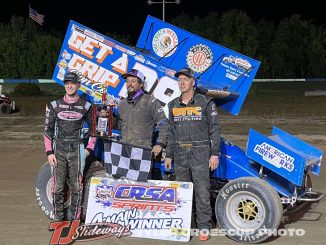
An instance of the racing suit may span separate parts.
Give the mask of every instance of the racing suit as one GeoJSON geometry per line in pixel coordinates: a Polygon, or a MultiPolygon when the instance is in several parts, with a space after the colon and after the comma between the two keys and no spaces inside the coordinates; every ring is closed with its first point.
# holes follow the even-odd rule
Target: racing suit
{"type": "MultiPolygon", "coordinates": [[[[68,101],[65,97],[56,101],[52,101],[46,112],[45,129],[44,142],[47,155],[55,154],[57,161],[57,166],[52,168],[52,180],[53,202],[55,219],[60,220],[80,219],[82,192],[83,189],[82,182],[83,171],[85,166],[85,153],[83,141],[83,128],[85,121],[91,126],[91,119],[92,115],[91,108],[91,104],[83,98],[79,97],[73,101],[68,101]],[[66,178],[68,178],[71,196],[71,203],[65,218],[64,207],[64,190],[66,178]]],[[[93,152],[96,139],[91,137],[86,148],[89,152],[93,152]]]]}
{"type": "Polygon", "coordinates": [[[192,181],[194,185],[194,190],[196,209],[197,214],[196,219],[197,225],[199,229],[208,229],[212,227],[211,222],[211,218],[212,212],[210,202],[210,180],[209,159],[211,155],[219,156],[220,134],[220,128],[218,120],[218,115],[215,104],[210,98],[195,92],[194,96],[187,105],[181,102],[181,96],[173,100],[169,103],[169,127],[168,142],[166,152],[166,158],[174,158],[174,168],[177,181],[192,181]]]}
{"type": "Polygon", "coordinates": [[[157,144],[165,148],[167,139],[167,119],[164,112],[163,108],[160,102],[155,98],[147,94],[143,94],[142,96],[134,100],[124,99],[120,102],[118,109],[118,117],[121,121],[121,134],[122,142],[133,145],[139,146],[145,148],[151,148],[152,146],[153,131],[155,126],[159,126],[159,133],[156,145],[157,144]]]}

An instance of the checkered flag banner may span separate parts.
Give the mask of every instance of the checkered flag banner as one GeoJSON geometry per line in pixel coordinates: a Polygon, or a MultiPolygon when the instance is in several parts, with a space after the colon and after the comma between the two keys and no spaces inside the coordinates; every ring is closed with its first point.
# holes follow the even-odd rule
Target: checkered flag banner
{"type": "Polygon", "coordinates": [[[151,166],[151,149],[145,149],[126,144],[119,142],[114,142],[110,141],[104,143],[104,161],[106,169],[109,174],[116,175],[119,177],[123,176],[130,180],[141,181],[147,181],[151,166]]]}

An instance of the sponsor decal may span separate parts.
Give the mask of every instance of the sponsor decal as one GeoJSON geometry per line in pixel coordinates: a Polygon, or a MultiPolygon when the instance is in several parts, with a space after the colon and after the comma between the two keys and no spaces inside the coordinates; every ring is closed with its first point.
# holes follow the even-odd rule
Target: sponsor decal
{"type": "Polygon", "coordinates": [[[234,81],[240,77],[241,76],[249,77],[249,71],[254,68],[253,67],[248,60],[235,56],[230,55],[224,57],[221,63],[221,66],[224,67],[226,72],[225,77],[234,81]]]}
{"type": "Polygon", "coordinates": [[[172,111],[174,117],[174,121],[191,121],[202,120],[202,116],[201,107],[174,107],[172,111]]]}
{"type": "Polygon", "coordinates": [[[57,116],[62,120],[70,121],[74,121],[79,120],[83,117],[83,114],[77,112],[71,111],[62,111],[60,112],[59,112],[57,116]]]}
{"type": "Polygon", "coordinates": [[[65,73],[65,69],[59,69],[59,71],[57,75],[57,77],[59,80],[63,80],[64,78],[65,73]]]}
{"type": "Polygon", "coordinates": [[[62,53],[62,55],[61,55],[63,59],[68,60],[72,59],[71,58],[71,54],[65,49],[62,53]]]}
{"type": "Polygon", "coordinates": [[[162,107],[157,110],[159,114],[160,113],[164,113],[164,108],[162,107]]]}
{"type": "Polygon", "coordinates": [[[62,61],[61,59],[59,63],[58,61],[58,67],[61,69],[66,69],[68,64],[66,61],[67,60],[62,59],[62,61]]]}
{"type": "Polygon", "coordinates": [[[252,66],[248,60],[243,59],[239,57],[235,57],[235,56],[230,55],[223,58],[222,62],[227,63],[229,63],[235,65],[240,69],[243,70],[247,70],[251,68],[252,68],[252,66]]]}
{"type": "Polygon", "coordinates": [[[104,207],[107,206],[111,206],[112,202],[110,202],[110,200],[113,196],[114,187],[112,185],[108,185],[105,184],[101,185],[96,186],[96,201],[97,203],[101,203],[104,207]]]}
{"type": "Polygon", "coordinates": [[[175,70],[170,69],[166,69],[166,72],[165,73],[169,76],[174,77],[176,72],[175,70]]]}
{"type": "Polygon", "coordinates": [[[127,54],[131,56],[135,56],[137,54],[133,51],[129,50],[127,50],[127,54]]]}
{"type": "Polygon", "coordinates": [[[120,51],[124,53],[127,53],[127,49],[126,49],[123,47],[118,45],[117,44],[115,48],[120,51]]]}
{"type": "Polygon", "coordinates": [[[132,209],[135,208],[139,210],[158,211],[169,212],[173,212],[176,208],[176,199],[177,197],[176,188],[170,187],[165,187],[155,186],[155,187],[136,185],[120,185],[115,188],[111,185],[101,184],[96,186],[96,202],[100,204],[105,207],[110,207],[120,209],[128,208],[132,209]]]}
{"type": "Polygon", "coordinates": [[[81,33],[84,33],[84,28],[81,27],[76,25],[73,25],[72,28],[72,30],[74,30],[81,33]]]}
{"type": "Polygon", "coordinates": [[[176,49],[172,49],[178,45],[178,38],[176,34],[172,29],[168,28],[164,28],[159,30],[155,33],[155,34],[152,41],[152,46],[154,51],[158,56],[163,57],[163,56],[168,57],[172,55],[176,50],[176,49]]]}
{"type": "Polygon", "coordinates": [[[211,116],[215,116],[218,115],[216,108],[216,106],[214,102],[212,105],[212,109],[211,116]]]}
{"type": "Polygon", "coordinates": [[[105,238],[113,236],[117,236],[119,238],[125,236],[131,235],[130,231],[129,226],[125,226],[118,224],[110,223],[106,222],[104,223],[100,223],[86,224],[80,225],[80,220],[75,220],[71,221],[51,222],[49,227],[49,231],[53,231],[53,233],[50,241],[50,245],[59,245],[63,244],[68,245],[73,243],[76,241],[85,241],[96,240],[105,238]]]}
{"type": "Polygon", "coordinates": [[[262,156],[263,160],[264,160],[269,163],[278,168],[283,168],[290,172],[294,169],[294,158],[278,149],[272,146],[265,142],[264,141],[261,145],[257,144],[254,148],[254,152],[261,156],[262,156]]]}
{"type": "Polygon", "coordinates": [[[60,108],[68,109],[69,107],[69,105],[60,104],[59,107],[60,108]]]}
{"type": "Polygon", "coordinates": [[[86,29],[84,33],[85,34],[90,37],[92,37],[92,38],[97,40],[98,41],[103,42],[104,40],[104,38],[100,35],[99,35],[96,33],[88,29],[86,29]]]}
{"type": "Polygon", "coordinates": [[[141,55],[137,55],[136,57],[135,55],[135,60],[140,61],[138,62],[144,63],[145,62],[145,58],[141,55]]]}
{"type": "Polygon", "coordinates": [[[195,72],[201,73],[208,69],[212,63],[213,58],[213,54],[211,50],[208,46],[202,44],[198,44],[190,48],[190,49],[187,54],[186,59],[187,64],[189,68],[193,70],[195,72]]]}
{"type": "Polygon", "coordinates": [[[152,66],[153,67],[157,67],[157,65],[148,60],[147,59],[146,64],[152,66]]]}
{"type": "Polygon", "coordinates": [[[109,46],[110,47],[116,47],[116,44],[115,43],[105,39],[104,38],[103,43],[109,46]]]}
{"type": "Polygon", "coordinates": [[[226,73],[226,75],[225,76],[230,79],[234,81],[239,77],[230,73],[226,73]]]}

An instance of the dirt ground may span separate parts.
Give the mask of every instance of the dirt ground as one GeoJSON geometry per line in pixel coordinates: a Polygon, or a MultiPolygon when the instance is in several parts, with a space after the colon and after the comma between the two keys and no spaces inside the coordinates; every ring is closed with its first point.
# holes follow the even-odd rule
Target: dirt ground
{"type": "MultiPolygon", "coordinates": [[[[40,209],[35,199],[35,180],[38,170],[46,160],[42,141],[45,103],[51,101],[53,97],[33,97],[27,98],[15,98],[19,111],[8,116],[0,118],[0,245],[33,244],[49,244],[52,233],[48,231],[49,221],[40,209]]],[[[247,100],[239,116],[232,116],[220,111],[222,135],[245,150],[249,127],[253,128],[264,134],[269,134],[273,125],[274,125],[312,144],[326,152],[326,97],[311,97],[271,96],[255,96],[247,100]]],[[[312,244],[326,244],[325,230],[326,224],[326,197],[319,202],[312,204],[308,211],[292,219],[285,216],[281,226],[287,229],[300,228],[305,230],[305,236],[279,236],[265,244],[285,244],[289,245],[312,244]]],[[[158,244],[178,244],[178,242],[171,242],[147,239],[129,238],[107,238],[97,241],[87,242],[87,244],[158,244]]],[[[312,176],[313,190],[326,193],[326,165],[324,161],[320,176],[312,176]]],[[[226,237],[221,236],[212,238],[204,244],[239,244],[226,237]]],[[[199,240],[195,237],[188,243],[199,244],[199,240]]]]}

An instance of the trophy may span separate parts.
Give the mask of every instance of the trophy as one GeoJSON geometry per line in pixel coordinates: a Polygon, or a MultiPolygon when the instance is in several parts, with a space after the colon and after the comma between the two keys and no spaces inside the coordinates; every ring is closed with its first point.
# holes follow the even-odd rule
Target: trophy
{"type": "Polygon", "coordinates": [[[92,131],[92,136],[106,138],[110,138],[112,137],[113,117],[113,112],[114,104],[108,104],[107,101],[107,88],[103,83],[102,88],[102,102],[100,106],[100,110],[98,114],[97,106],[93,105],[93,112],[92,131]]]}

